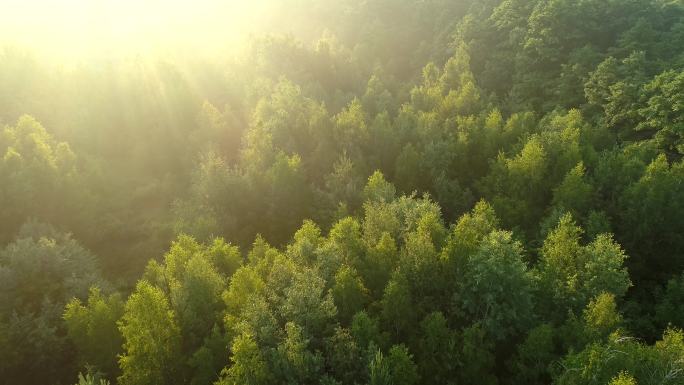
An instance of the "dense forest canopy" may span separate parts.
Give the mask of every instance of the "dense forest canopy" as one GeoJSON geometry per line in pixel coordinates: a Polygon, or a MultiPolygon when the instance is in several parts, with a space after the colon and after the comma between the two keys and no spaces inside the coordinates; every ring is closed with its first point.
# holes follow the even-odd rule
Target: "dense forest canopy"
{"type": "Polygon", "coordinates": [[[83,1],[7,0],[0,25],[0,384],[106,385],[187,384],[243,385],[290,384],[353,385],[684,384],[684,2],[673,0],[297,0],[242,2],[83,1]]]}

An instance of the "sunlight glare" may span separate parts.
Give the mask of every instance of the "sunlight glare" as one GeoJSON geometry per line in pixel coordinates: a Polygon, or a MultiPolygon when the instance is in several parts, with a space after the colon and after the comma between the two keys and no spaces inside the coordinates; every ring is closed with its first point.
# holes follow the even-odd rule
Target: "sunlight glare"
{"type": "Polygon", "coordinates": [[[211,0],[0,0],[0,44],[14,44],[29,47],[42,53],[68,59],[69,57],[110,56],[193,50],[204,54],[214,50],[225,50],[238,43],[245,36],[259,31],[264,22],[262,12],[267,1],[211,0]]]}

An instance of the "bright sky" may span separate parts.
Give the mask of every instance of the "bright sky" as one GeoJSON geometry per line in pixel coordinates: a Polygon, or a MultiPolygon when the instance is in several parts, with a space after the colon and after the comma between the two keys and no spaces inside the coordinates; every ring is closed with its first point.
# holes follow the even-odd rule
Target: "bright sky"
{"type": "Polygon", "coordinates": [[[140,54],[173,51],[207,53],[213,50],[225,51],[248,35],[263,28],[266,19],[263,14],[270,0],[22,0],[0,0],[0,44],[7,43],[30,47],[43,53],[65,58],[84,58],[92,55],[108,57],[124,54],[140,54]]]}

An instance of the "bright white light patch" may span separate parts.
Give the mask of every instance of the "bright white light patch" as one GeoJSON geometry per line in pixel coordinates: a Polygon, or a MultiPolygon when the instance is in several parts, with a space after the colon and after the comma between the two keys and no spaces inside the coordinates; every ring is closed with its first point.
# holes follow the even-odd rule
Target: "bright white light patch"
{"type": "Polygon", "coordinates": [[[204,52],[212,50],[223,50],[236,43],[246,35],[257,32],[264,26],[263,12],[269,0],[249,1],[225,0],[0,0],[0,43],[31,47],[45,53],[66,57],[71,56],[137,54],[174,50],[196,50],[204,52]]]}

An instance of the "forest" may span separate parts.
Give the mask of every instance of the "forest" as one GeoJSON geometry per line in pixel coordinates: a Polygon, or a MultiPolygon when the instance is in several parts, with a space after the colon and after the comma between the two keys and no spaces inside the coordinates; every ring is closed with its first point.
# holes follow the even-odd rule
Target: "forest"
{"type": "Polygon", "coordinates": [[[223,49],[220,35],[206,41],[207,50],[124,55],[114,50],[106,57],[65,62],[21,43],[0,45],[0,384],[14,385],[315,385],[641,385],[684,384],[684,2],[678,0],[284,0],[265,2],[261,32],[242,37],[240,49],[223,49]]]}

